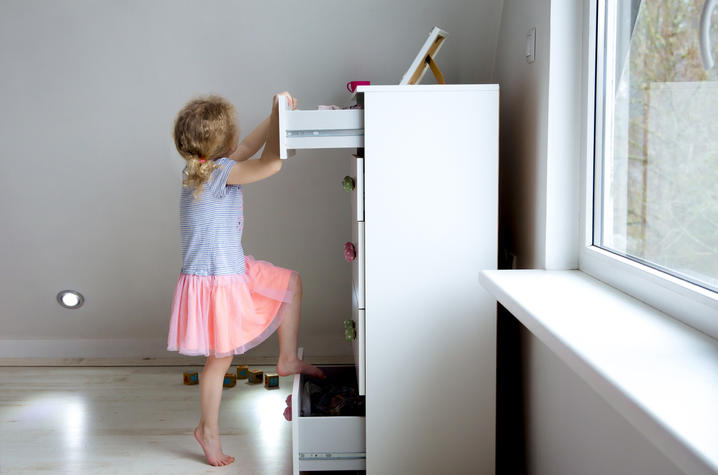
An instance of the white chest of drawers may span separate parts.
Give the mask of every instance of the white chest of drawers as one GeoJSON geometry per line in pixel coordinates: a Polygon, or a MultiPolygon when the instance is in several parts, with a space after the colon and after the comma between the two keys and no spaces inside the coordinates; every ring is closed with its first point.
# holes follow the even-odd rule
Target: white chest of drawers
{"type": "Polygon", "coordinates": [[[320,418],[300,416],[301,377],[295,378],[293,418],[295,470],[363,469],[372,474],[494,474],[495,428],[495,305],[479,284],[479,270],[496,268],[497,244],[498,134],[498,85],[439,85],[435,86],[370,86],[358,88],[364,110],[340,111],[284,111],[280,113],[280,146],[287,148],[364,148],[364,157],[352,161],[356,185],[352,202],[353,237],[357,255],[354,262],[352,295],[356,337],[353,342],[359,391],[366,396],[366,418],[320,418]],[[331,114],[342,113],[335,125],[331,114]]]}

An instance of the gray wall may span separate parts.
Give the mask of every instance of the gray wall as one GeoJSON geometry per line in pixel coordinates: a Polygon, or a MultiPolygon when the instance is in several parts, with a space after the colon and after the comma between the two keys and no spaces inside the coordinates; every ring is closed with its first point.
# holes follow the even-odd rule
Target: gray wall
{"type": "MultiPolygon", "coordinates": [[[[506,249],[517,256],[518,268],[570,268],[571,256],[561,255],[561,243],[554,238],[566,224],[558,215],[567,213],[575,228],[572,232],[578,234],[578,208],[561,203],[554,187],[562,181],[579,183],[578,165],[563,170],[567,176],[561,177],[561,165],[573,146],[576,161],[580,152],[576,139],[577,132],[563,132],[567,148],[551,145],[551,140],[559,139],[567,120],[558,116],[578,112],[555,103],[576,95],[570,88],[550,88],[550,82],[567,84],[566,77],[556,77],[556,73],[572,76],[577,71],[565,63],[575,61],[581,46],[581,26],[561,22],[581,22],[583,13],[579,3],[572,0],[504,0],[497,54],[495,80],[500,84],[502,97],[500,116],[500,236],[506,249]],[[524,36],[533,25],[537,30],[536,62],[530,65],[524,61],[524,36]],[[564,44],[554,45],[554,39],[575,31],[573,61],[564,44]]],[[[524,328],[520,331],[521,365],[523,396],[523,417],[526,473],[531,474],[571,475],[674,474],[681,471],[546,347],[524,328]]]]}
{"type": "Polygon", "coordinates": [[[522,362],[524,395],[525,455],[527,473],[531,475],[674,475],[682,473],[674,464],[567,366],[547,347],[524,328],[521,332],[522,362]]]}
{"type": "MultiPolygon", "coordinates": [[[[167,356],[165,349],[171,298],[180,265],[177,204],[182,163],[169,136],[173,119],[180,107],[195,94],[214,92],[227,96],[236,105],[243,134],[248,132],[269,113],[272,94],[287,89],[298,97],[301,109],[323,104],[346,104],[349,98],[344,85],[348,80],[367,79],[377,84],[397,84],[435,24],[451,34],[437,60],[450,83],[480,83],[491,81],[501,0],[421,0],[340,2],[327,0],[300,2],[95,0],[4,0],[0,5],[0,143],[1,259],[4,271],[0,279],[0,356],[92,357],[115,356],[167,356]],[[79,289],[88,301],[77,311],[62,310],[55,300],[56,292],[65,288],[79,289]]],[[[342,320],[350,316],[350,268],[343,260],[343,243],[350,239],[349,198],[339,184],[351,165],[348,151],[303,152],[287,162],[281,173],[265,181],[246,186],[246,227],[244,243],[247,253],[299,271],[303,277],[305,295],[300,340],[307,355],[348,355],[352,351],[343,339],[342,320]]],[[[276,336],[250,354],[276,355],[276,336]]]]}

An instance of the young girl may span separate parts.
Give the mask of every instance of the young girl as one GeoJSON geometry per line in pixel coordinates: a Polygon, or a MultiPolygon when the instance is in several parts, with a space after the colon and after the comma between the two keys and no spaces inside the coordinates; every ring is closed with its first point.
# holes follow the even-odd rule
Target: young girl
{"type": "MultiPolygon", "coordinates": [[[[190,101],[179,113],[175,121],[174,138],[177,150],[186,161],[180,205],[180,220],[183,266],[176,286],[171,315],[167,349],[188,355],[206,355],[207,359],[200,380],[201,418],[193,433],[211,465],[220,466],[233,462],[234,458],[222,452],[219,436],[218,417],[224,377],[235,354],[241,354],[261,343],[277,329],[281,348],[276,370],[280,376],[302,373],[323,377],[321,370],[298,359],[297,346],[302,290],[299,273],[244,254],[241,241],[244,224],[242,185],[269,178],[281,169],[278,142],[278,101],[275,95],[271,115],[239,144],[235,110],[229,102],[216,95],[190,101]],[[266,145],[260,159],[248,161],[262,146],[266,145]]],[[[295,108],[295,100],[287,93],[283,93],[295,108]]]]}

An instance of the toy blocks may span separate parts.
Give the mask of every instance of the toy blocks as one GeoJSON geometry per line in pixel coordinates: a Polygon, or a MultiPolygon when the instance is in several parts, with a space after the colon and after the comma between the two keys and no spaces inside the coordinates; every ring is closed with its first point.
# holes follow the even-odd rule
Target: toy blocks
{"type": "Polygon", "coordinates": [[[229,372],[230,373],[226,373],[224,378],[223,385],[225,387],[234,387],[236,384],[236,374],[229,372]]]}
{"type": "Polygon", "coordinates": [[[199,379],[198,372],[186,371],[183,374],[183,378],[185,386],[186,385],[194,385],[199,383],[199,379]]]}
{"type": "Polygon", "coordinates": [[[238,365],[236,369],[236,378],[239,380],[248,379],[249,375],[249,370],[247,365],[238,365]]]}
{"type": "Polygon", "coordinates": [[[274,373],[267,373],[264,377],[264,384],[266,389],[279,389],[279,378],[278,374],[274,373]]]}
{"type": "Polygon", "coordinates": [[[249,370],[248,373],[249,371],[248,383],[253,384],[258,384],[262,383],[263,377],[263,371],[261,370],[249,370]]]}

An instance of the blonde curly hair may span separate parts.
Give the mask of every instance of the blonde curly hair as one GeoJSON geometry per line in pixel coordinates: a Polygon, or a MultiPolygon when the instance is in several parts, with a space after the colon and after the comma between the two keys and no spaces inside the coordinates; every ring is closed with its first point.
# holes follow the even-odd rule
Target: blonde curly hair
{"type": "Polygon", "coordinates": [[[198,197],[211,174],[219,166],[213,161],[219,158],[226,157],[231,153],[236,144],[239,134],[236,118],[236,112],[232,104],[221,96],[215,95],[209,95],[191,100],[179,112],[175,120],[173,134],[174,142],[179,153],[187,162],[182,185],[195,188],[194,197],[198,197]]]}

